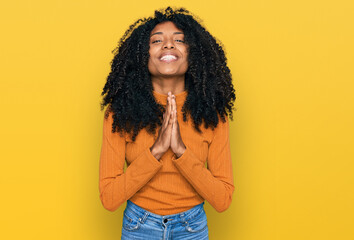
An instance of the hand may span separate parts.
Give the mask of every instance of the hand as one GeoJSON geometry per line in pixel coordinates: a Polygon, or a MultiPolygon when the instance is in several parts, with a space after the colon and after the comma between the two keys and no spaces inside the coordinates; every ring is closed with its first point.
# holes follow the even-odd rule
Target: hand
{"type": "Polygon", "coordinates": [[[178,121],[177,116],[177,109],[174,95],[172,95],[172,102],[171,100],[172,106],[172,116],[171,114],[172,120],[172,125],[173,123],[172,129],[171,142],[170,146],[173,152],[176,154],[177,158],[178,158],[183,154],[186,149],[186,147],[183,142],[180,134],[180,130],[178,121]]]}
{"type": "Polygon", "coordinates": [[[152,154],[155,158],[160,159],[163,154],[167,151],[170,146],[172,129],[172,111],[171,96],[171,92],[168,93],[168,94],[166,110],[164,114],[163,115],[163,121],[162,125],[159,130],[157,139],[153,145],[150,149],[150,150],[152,154]]]}

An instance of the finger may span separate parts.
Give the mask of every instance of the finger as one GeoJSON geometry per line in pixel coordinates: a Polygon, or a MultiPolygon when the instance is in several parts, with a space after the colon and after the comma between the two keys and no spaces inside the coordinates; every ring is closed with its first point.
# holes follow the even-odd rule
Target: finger
{"type": "Polygon", "coordinates": [[[173,95],[171,95],[171,115],[173,118],[172,120],[174,120],[174,115],[175,107],[175,101],[174,100],[175,96],[173,95]]]}
{"type": "Polygon", "coordinates": [[[173,98],[171,93],[170,100],[170,115],[172,122],[173,120],[173,98]]]}
{"type": "Polygon", "coordinates": [[[174,121],[174,116],[173,111],[174,113],[173,108],[173,102],[172,104],[173,99],[172,101],[173,98],[171,96],[171,114],[170,112],[171,116],[171,119],[170,124],[173,125],[174,121]]]}
{"type": "Polygon", "coordinates": [[[174,115],[174,121],[175,125],[179,124],[177,122],[177,111],[175,108],[174,115]]]}
{"type": "Polygon", "coordinates": [[[168,103],[166,110],[166,117],[165,126],[167,126],[171,117],[171,112],[170,107],[171,103],[169,102],[171,102],[168,96],[167,101],[168,102],[167,105],[168,103]]]}
{"type": "Polygon", "coordinates": [[[171,102],[170,98],[169,97],[169,91],[168,93],[167,99],[166,102],[167,100],[166,105],[166,118],[164,122],[165,126],[164,124],[165,128],[168,126],[168,125],[171,118],[170,102],[171,102]]]}
{"type": "Polygon", "coordinates": [[[172,102],[171,100],[172,108],[173,113],[176,109],[176,100],[175,95],[172,95],[172,102]]]}
{"type": "Polygon", "coordinates": [[[173,97],[173,110],[176,114],[177,109],[176,111],[176,107],[177,108],[176,104],[176,100],[174,94],[173,97]]]}
{"type": "Polygon", "coordinates": [[[171,111],[173,111],[174,107],[174,101],[173,103],[174,95],[171,94],[171,99],[170,97],[171,103],[171,111]]]}
{"type": "Polygon", "coordinates": [[[173,123],[173,111],[171,111],[170,116],[171,114],[169,124],[170,125],[174,124],[173,123]]]}
{"type": "Polygon", "coordinates": [[[168,105],[169,109],[169,113],[171,113],[172,109],[172,93],[170,92],[168,92],[169,100],[169,104],[168,105]]]}
{"type": "Polygon", "coordinates": [[[175,97],[173,94],[173,100],[172,98],[173,106],[173,121],[175,124],[176,121],[176,117],[177,119],[176,114],[176,104],[175,97]]]}
{"type": "Polygon", "coordinates": [[[167,104],[168,114],[170,117],[171,113],[171,100],[170,93],[169,91],[167,99],[167,104]]]}
{"type": "Polygon", "coordinates": [[[176,121],[176,110],[173,110],[172,112],[173,118],[172,122],[174,130],[176,127],[176,123],[175,125],[176,121]]]}
{"type": "Polygon", "coordinates": [[[174,124],[177,125],[177,111],[175,108],[174,113],[174,124]]]}
{"type": "Polygon", "coordinates": [[[164,118],[167,118],[168,114],[168,108],[169,100],[167,97],[167,102],[164,113],[164,118]]]}

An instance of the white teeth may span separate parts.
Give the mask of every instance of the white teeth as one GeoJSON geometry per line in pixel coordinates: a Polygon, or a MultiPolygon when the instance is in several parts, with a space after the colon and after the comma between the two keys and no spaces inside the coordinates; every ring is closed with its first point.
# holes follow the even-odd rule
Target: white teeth
{"type": "Polygon", "coordinates": [[[160,60],[166,60],[177,59],[175,56],[171,55],[166,55],[162,57],[161,56],[160,60]]]}

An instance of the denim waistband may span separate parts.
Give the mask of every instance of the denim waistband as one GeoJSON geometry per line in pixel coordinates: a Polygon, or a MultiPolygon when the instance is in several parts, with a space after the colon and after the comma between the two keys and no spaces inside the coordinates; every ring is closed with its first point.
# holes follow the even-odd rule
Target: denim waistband
{"type": "Polygon", "coordinates": [[[148,211],[135,204],[131,201],[127,199],[127,203],[125,211],[130,211],[142,220],[140,221],[143,222],[148,218],[150,219],[148,220],[154,221],[160,223],[165,221],[171,224],[188,221],[200,213],[204,206],[204,202],[201,203],[197,205],[186,211],[174,214],[168,215],[159,215],[148,211]]]}

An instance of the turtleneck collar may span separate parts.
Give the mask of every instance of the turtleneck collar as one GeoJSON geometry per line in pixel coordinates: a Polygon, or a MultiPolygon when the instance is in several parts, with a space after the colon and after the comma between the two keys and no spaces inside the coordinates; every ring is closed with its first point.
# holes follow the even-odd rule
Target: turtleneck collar
{"type": "MultiPolygon", "coordinates": [[[[167,104],[167,99],[168,95],[167,94],[163,94],[155,91],[156,90],[152,90],[153,94],[155,98],[160,104],[165,105],[167,104]]],[[[187,90],[184,90],[183,92],[176,94],[174,94],[175,96],[176,103],[178,106],[183,105],[188,94],[187,95],[187,90]]]]}

